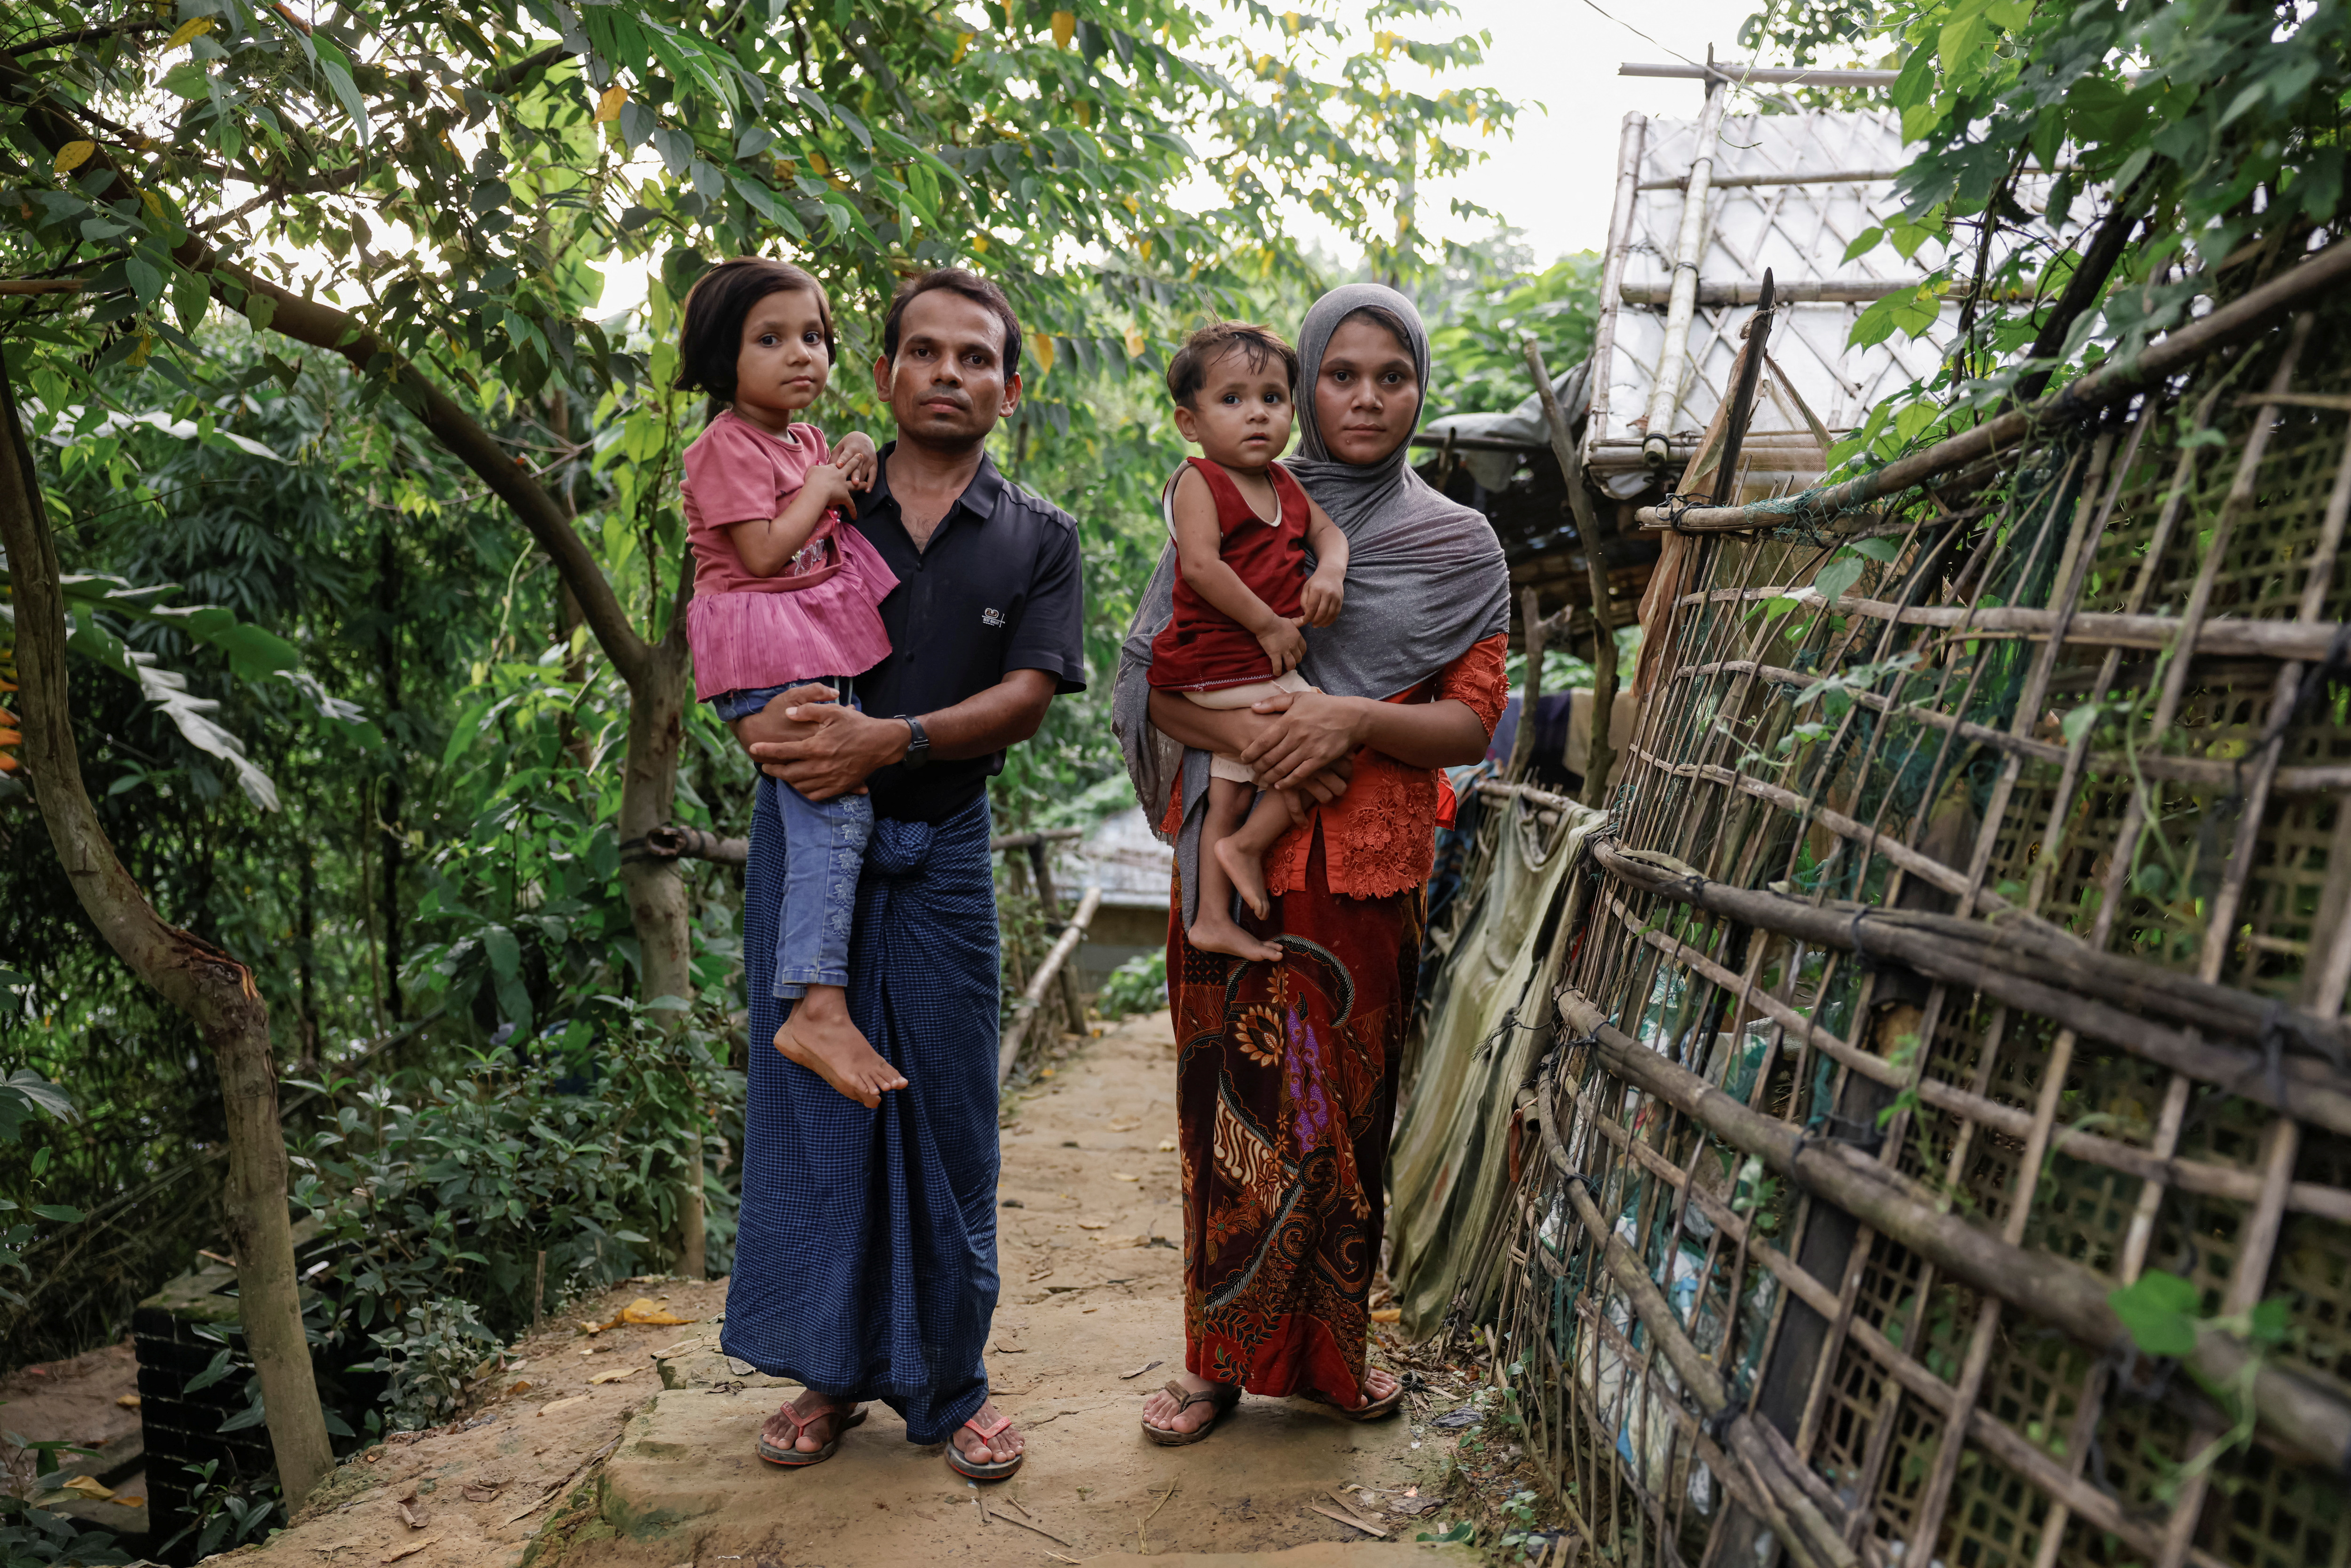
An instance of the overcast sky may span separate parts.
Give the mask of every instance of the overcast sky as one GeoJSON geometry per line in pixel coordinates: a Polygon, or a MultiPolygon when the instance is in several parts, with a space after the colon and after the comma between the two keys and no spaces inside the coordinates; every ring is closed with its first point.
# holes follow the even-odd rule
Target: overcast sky
{"type": "Polygon", "coordinates": [[[1678,0],[1668,5],[1639,5],[1604,0],[1607,16],[1583,0],[1456,0],[1464,31],[1491,34],[1487,64],[1477,74],[1477,81],[1523,105],[1513,137],[1489,142],[1490,159],[1464,177],[1430,187],[1419,208],[1427,225],[1447,238],[1483,237],[1441,213],[1457,195],[1491,208],[1520,230],[1543,265],[1568,252],[1601,248],[1606,238],[1611,177],[1623,116],[1631,110],[1671,120],[1695,119],[1702,102],[1702,85],[1696,81],[1618,77],[1620,62],[1669,63],[1676,54],[1701,61],[1711,44],[1719,59],[1742,58],[1735,36],[1743,18],[1763,7],[1759,0],[1678,0]],[[1608,16],[1622,17],[1656,39],[1650,42],[1608,16]]]}

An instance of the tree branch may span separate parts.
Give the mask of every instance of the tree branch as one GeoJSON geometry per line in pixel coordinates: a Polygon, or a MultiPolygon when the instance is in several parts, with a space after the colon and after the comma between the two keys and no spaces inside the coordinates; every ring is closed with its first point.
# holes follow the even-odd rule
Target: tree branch
{"type": "MultiPolygon", "coordinates": [[[[625,680],[633,682],[649,669],[653,649],[637,632],[613,590],[560,505],[475,420],[407,359],[343,310],[298,296],[227,260],[193,232],[172,255],[180,267],[212,278],[214,297],[233,309],[223,284],[242,291],[248,319],[255,295],[272,301],[268,328],[305,344],[339,353],[362,376],[387,374],[414,390],[414,412],[439,443],[481,477],[545,550],[573,593],[602,650],[625,680]]],[[[38,96],[37,85],[14,65],[0,65],[0,88],[25,103],[26,126],[52,153],[73,139],[78,127],[38,96]]],[[[84,166],[126,178],[120,165],[101,147],[84,166]]]]}
{"type": "Polygon", "coordinates": [[[82,43],[98,41],[106,37],[152,31],[168,31],[177,25],[175,18],[120,23],[67,30],[48,35],[24,44],[9,46],[0,52],[16,57],[82,43]]]}
{"type": "MultiPolygon", "coordinates": [[[[2139,219],[2135,199],[2146,182],[2142,180],[2119,194],[2070,277],[2066,287],[2028,351],[2027,361],[2053,361],[2063,350],[2074,321],[2096,304],[2139,219]]],[[[2052,362],[2029,371],[2018,384],[2014,401],[2029,405],[2044,390],[2057,367],[2052,362]]]]}

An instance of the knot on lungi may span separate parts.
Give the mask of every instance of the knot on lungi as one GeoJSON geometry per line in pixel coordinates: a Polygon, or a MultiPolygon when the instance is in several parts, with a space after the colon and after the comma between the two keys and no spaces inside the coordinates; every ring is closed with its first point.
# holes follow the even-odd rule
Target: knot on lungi
{"type": "Polygon", "coordinates": [[[928,864],[940,825],[877,817],[866,853],[864,870],[867,876],[893,880],[904,880],[920,876],[928,864]]]}

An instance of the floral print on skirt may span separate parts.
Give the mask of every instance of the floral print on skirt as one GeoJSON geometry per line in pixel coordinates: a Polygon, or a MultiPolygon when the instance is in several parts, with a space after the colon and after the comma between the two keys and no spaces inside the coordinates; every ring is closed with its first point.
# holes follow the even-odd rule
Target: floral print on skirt
{"type": "Polygon", "coordinates": [[[1179,1140],[1185,1196],[1186,1368],[1196,1375],[1273,1396],[1316,1393],[1352,1406],[1361,1396],[1368,1327],[1367,1298],[1382,1249],[1385,1166],[1404,1032],[1412,1013],[1422,928],[1423,891],[1361,899],[1329,894],[1318,833],[1301,891],[1279,895],[1261,932],[1286,950],[1282,963],[1264,964],[1196,951],[1171,920],[1168,969],[1179,1060],[1179,1140]]]}

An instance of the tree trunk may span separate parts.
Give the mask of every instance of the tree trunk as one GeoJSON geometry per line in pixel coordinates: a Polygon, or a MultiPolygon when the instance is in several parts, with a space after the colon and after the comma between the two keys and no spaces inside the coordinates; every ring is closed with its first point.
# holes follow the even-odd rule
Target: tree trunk
{"type": "Polygon", "coordinates": [[[225,1099],[230,1156],[226,1199],[228,1234],[235,1260],[246,1348],[256,1368],[286,1505],[292,1511],[332,1466],[332,1457],[302,1322],[287,1205],[287,1165],[277,1103],[277,1072],[266,1009],[245,964],[162,920],[126,870],[102,831],[83,784],[68,717],[65,613],[55,544],[9,386],[0,377],[0,539],[12,569],[24,764],[50,836],[85,912],[131,971],[193,1020],[214,1054],[225,1099]]]}

